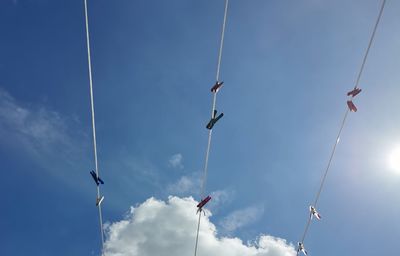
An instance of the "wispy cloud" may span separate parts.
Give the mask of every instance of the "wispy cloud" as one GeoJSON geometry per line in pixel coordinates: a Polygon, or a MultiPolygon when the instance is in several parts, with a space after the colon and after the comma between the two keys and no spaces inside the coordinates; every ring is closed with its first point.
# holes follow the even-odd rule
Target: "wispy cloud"
{"type": "MultiPolygon", "coordinates": [[[[107,239],[105,245],[105,255],[110,256],[124,255],[125,256],[153,256],[155,255],[164,256],[188,255],[193,254],[197,223],[196,206],[197,202],[190,198],[169,197],[166,202],[151,198],[140,205],[136,207],[132,207],[125,219],[107,225],[107,239]]],[[[256,242],[249,244],[244,244],[242,240],[236,237],[230,238],[217,236],[218,232],[215,226],[209,219],[210,215],[206,215],[203,219],[200,228],[199,246],[198,251],[201,255],[218,256],[222,255],[237,256],[294,256],[296,253],[293,245],[286,242],[286,240],[267,235],[261,235],[256,242]]]]}
{"type": "Polygon", "coordinates": [[[66,129],[63,121],[58,113],[53,111],[49,111],[43,108],[43,107],[33,111],[23,107],[9,94],[3,90],[0,90],[0,119],[2,127],[12,130],[32,139],[45,143],[50,143],[56,141],[65,139],[65,135],[62,131],[66,129]]]}
{"type": "Polygon", "coordinates": [[[235,191],[230,189],[224,189],[220,190],[217,190],[210,193],[210,195],[212,198],[210,202],[210,203],[207,204],[207,208],[211,210],[211,211],[215,213],[219,211],[220,210],[222,206],[230,204],[234,199],[235,197],[235,191]]]}
{"type": "Polygon", "coordinates": [[[225,189],[226,190],[221,190],[213,191],[211,194],[212,200],[216,205],[224,204],[228,203],[232,201],[234,196],[234,191],[225,189]]]}
{"type": "Polygon", "coordinates": [[[178,153],[171,156],[168,161],[168,165],[173,168],[176,169],[182,169],[184,168],[183,161],[183,155],[180,153],[178,153]]]}
{"type": "MultiPolygon", "coordinates": [[[[200,196],[201,182],[202,181],[200,172],[195,172],[190,175],[186,175],[182,176],[175,182],[168,184],[166,188],[166,192],[170,195],[181,196],[191,196],[198,197],[200,196]]],[[[222,189],[210,192],[209,194],[213,199],[207,204],[207,208],[211,209],[212,211],[217,212],[221,206],[221,205],[228,204],[234,199],[235,195],[235,191],[231,189],[222,189]]]]}
{"type": "Polygon", "coordinates": [[[176,182],[168,185],[167,188],[167,192],[170,194],[182,196],[197,195],[199,194],[200,190],[200,185],[201,181],[199,173],[194,173],[190,176],[183,176],[179,178],[176,182]]]}
{"type": "MultiPolygon", "coordinates": [[[[75,161],[81,149],[77,144],[81,145],[84,143],[78,143],[78,139],[73,139],[69,130],[72,128],[68,125],[73,121],[63,117],[57,112],[49,109],[43,106],[34,107],[30,106],[29,108],[25,105],[20,103],[7,92],[0,88],[0,140],[3,142],[3,146],[16,149],[21,153],[25,153],[34,160],[43,164],[47,162],[49,166],[53,165],[53,162],[62,159],[71,163],[75,161]]],[[[78,136],[85,136],[83,133],[78,136]]]]}
{"type": "Polygon", "coordinates": [[[229,233],[234,231],[237,229],[247,225],[253,223],[259,219],[262,215],[264,211],[264,207],[256,206],[252,206],[246,208],[237,210],[233,212],[224,218],[220,223],[221,227],[227,232],[229,233]]]}
{"type": "Polygon", "coordinates": [[[160,172],[156,165],[149,160],[145,158],[140,158],[136,156],[132,155],[128,152],[123,152],[118,155],[114,157],[118,160],[111,162],[115,164],[109,167],[116,170],[115,171],[117,175],[128,187],[136,183],[144,184],[147,186],[151,186],[158,189],[162,186],[160,179],[160,172]]]}

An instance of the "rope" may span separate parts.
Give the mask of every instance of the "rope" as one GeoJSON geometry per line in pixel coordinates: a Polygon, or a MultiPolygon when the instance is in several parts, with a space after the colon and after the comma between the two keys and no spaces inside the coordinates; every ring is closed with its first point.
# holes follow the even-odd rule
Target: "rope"
{"type": "MultiPolygon", "coordinates": [[[[90,89],[91,116],[92,125],[93,139],[94,160],[95,162],[95,169],[97,177],[99,177],[98,163],[97,150],[96,136],[95,119],[94,105],[93,90],[92,67],[91,59],[90,44],[89,28],[88,15],[87,0],[84,0],[85,19],[86,31],[87,54],[88,60],[89,85],[90,89]]],[[[102,249],[102,253],[103,255],[104,241],[104,234],[102,216],[101,204],[98,204],[98,208],[100,228],[101,235],[102,249]]],[[[100,198],[101,195],[100,190],[100,186],[97,186],[97,198],[100,198]]]]}
{"type": "MultiPolygon", "coordinates": [[[[327,176],[330,169],[331,164],[336,151],[337,146],[340,140],[340,137],[346,121],[349,112],[348,108],[346,111],[342,122],[334,145],[331,154],[326,168],[318,191],[313,205],[316,208],[320,196],[327,176]]],[[[301,243],[303,243],[311,223],[311,218],[308,218],[308,221],[305,228],[301,241],[301,243]]]]}
{"type": "MultiPolygon", "coordinates": [[[[316,208],[328,174],[331,166],[332,161],[336,151],[337,146],[340,140],[340,137],[344,127],[347,120],[348,114],[350,110],[348,107],[345,113],[335,142],[332,151],[326,168],[323,176],[321,180],[320,186],[315,198],[313,206],[316,208]]],[[[358,87],[369,53],[371,47],[380,21],[381,19],[386,2],[386,0],[383,0],[374,28],[369,41],[368,46],[364,55],[363,59],[355,84],[354,89],[358,88],[358,87]]],[[[311,224],[311,219],[309,216],[302,237],[301,242],[303,245],[311,224]]],[[[353,94],[350,98],[354,98],[353,94]]],[[[300,254],[298,250],[297,255],[300,254]]]]}
{"type": "Polygon", "coordinates": [[[222,29],[221,36],[220,46],[219,50],[218,59],[217,69],[216,76],[216,81],[219,81],[220,72],[220,68],[221,64],[222,54],[224,39],[226,23],[227,15],[229,0],[226,0],[225,2],[225,6],[224,17],[222,29]]]}
{"type": "Polygon", "coordinates": [[[196,240],[195,247],[195,251],[194,255],[196,256],[197,254],[198,245],[199,231],[201,219],[201,212],[199,212],[199,215],[197,229],[196,240]]]}
{"type": "MultiPolygon", "coordinates": [[[[210,129],[208,135],[208,141],[205,159],[204,172],[201,187],[201,192],[200,196],[201,200],[204,199],[205,195],[205,190],[207,178],[208,170],[208,164],[210,149],[211,145],[212,133],[212,129],[210,129]]],[[[196,256],[197,255],[198,241],[199,237],[199,233],[201,218],[201,212],[200,210],[199,215],[197,228],[196,235],[195,251],[194,255],[196,256]]],[[[216,93],[214,93],[212,109],[212,118],[215,109],[216,101],[216,93]]]]}
{"type": "MultiPolygon", "coordinates": [[[[211,145],[212,133],[212,129],[210,129],[208,135],[208,141],[205,158],[205,162],[203,172],[203,177],[201,187],[201,195],[200,193],[201,198],[204,198],[208,172],[208,166],[210,150],[211,145]]],[[[213,114],[216,107],[216,93],[214,93],[213,97],[213,101],[212,108],[211,117],[213,117],[213,114]]]]}
{"type": "Polygon", "coordinates": [[[376,32],[378,26],[386,3],[386,0],[383,0],[378,17],[375,24],[372,35],[371,36],[367,49],[363,59],[361,67],[357,77],[357,78],[354,89],[355,88],[357,88],[359,84],[360,79],[363,72],[366,61],[369,54],[370,49],[374,39],[376,32]]]}
{"type": "MultiPolygon", "coordinates": [[[[220,70],[222,58],[222,55],[224,40],[226,23],[228,10],[229,0],[225,0],[224,18],[223,21],[221,36],[219,51],[218,56],[216,76],[216,80],[218,83],[220,76],[220,70]]],[[[203,171],[203,177],[201,185],[201,191],[200,195],[202,201],[205,196],[206,186],[208,171],[208,165],[211,145],[212,137],[212,129],[210,129],[208,135],[208,140],[205,158],[204,170],[203,171]]],[[[196,235],[196,241],[195,245],[194,256],[198,255],[197,254],[199,236],[199,232],[201,220],[201,214],[202,210],[200,210],[199,215],[197,228],[196,235]]],[[[214,116],[214,111],[216,108],[217,96],[217,92],[214,92],[213,95],[211,118],[215,117],[214,116]]]]}
{"type": "Polygon", "coordinates": [[[317,204],[324,185],[325,183],[326,178],[331,166],[332,160],[336,151],[337,146],[340,140],[340,137],[345,124],[348,116],[349,110],[348,108],[347,108],[337,136],[328,162],[324,175],[322,179],[321,184],[316,196],[313,206],[316,207],[317,204]]]}

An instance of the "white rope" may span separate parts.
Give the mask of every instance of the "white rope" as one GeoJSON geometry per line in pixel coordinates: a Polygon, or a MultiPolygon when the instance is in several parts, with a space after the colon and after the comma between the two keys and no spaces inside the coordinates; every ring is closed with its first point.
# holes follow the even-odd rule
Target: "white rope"
{"type": "MultiPolygon", "coordinates": [[[[202,201],[205,198],[206,192],[206,187],[208,172],[208,165],[211,145],[212,137],[212,129],[210,129],[208,135],[208,140],[205,158],[205,162],[203,172],[203,177],[201,185],[201,190],[200,197],[202,201]]],[[[228,8],[229,0],[225,0],[224,18],[223,21],[219,51],[218,56],[216,76],[216,82],[220,81],[219,80],[222,55],[226,24],[228,8]]],[[[200,210],[199,213],[198,223],[197,227],[195,247],[194,256],[198,255],[197,254],[199,236],[199,232],[201,220],[201,214],[202,210],[200,210]]],[[[211,114],[211,118],[215,118],[214,116],[214,112],[216,108],[217,92],[213,92],[213,97],[211,114]]]]}
{"type": "MultiPolygon", "coordinates": [[[[349,111],[348,107],[343,118],[343,119],[334,145],[331,154],[326,168],[318,191],[313,205],[316,208],[320,196],[328,174],[333,158],[335,154],[338,143],[339,143],[341,134],[348,116],[349,111]]],[[[305,238],[309,229],[309,227],[311,223],[311,218],[308,218],[308,220],[300,243],[304,243],[305,238]]]]}
{"type": "Polygon", "coordinates": [[[376,32],[378,26],[380,22],[381,17],[383,13],[384,8],[386,3],[386,0],[383,0],[378,17],[375,24],[370,40],[366,51],[364,56],[360,70],[358,74],[354,89],[358,87],[360,79],[364,69],[365,64],[369,54],[370,49],[372,45],[376,32]]]}
{"type": "Polygon", "coordinates": [[[196,235],[195,250],[194,255],[196,256],[197,254],[198,245],[199,233],[200,226],[201,220],[201,212],[199,212],[199,216],[198,220],[197,231],[196,235]]]}
{"type": "MultiPolygon", "coordinates": [[[[336,151],[337,146],[340,140],[340,137],[344,127],[347,120],[348,114],[350,110],[348,107],[345,113],[335,142],[332,151],[326,168],[323,176],[321,180],[320,186],[315,198],[313,206],[316,208],[322,191],[325,184],[326,179],[331,166],[332,161],[336,151]]],[[[386,1],[387,0],[383,0],[377,19],[366,50],[363,59],[355,84],[354,89],[358,88],[358,87],[369,53],[371,47],[380,21],[382,16],[386,1]]],[[[301,240],[300,240],[303,245],[311,224],[311,219],[309,216],[301,240]]],[[[354,96],[352,94],[352,99],[354,96]]],[[[299,253],[297,251],[297,256],[299,253]]]]}
{"type": "Polygon", "coordinates": [[[226,23],[228,8],[229,0],[226,0],[225,3],[225,7],[223,24],[222,28],[220,45],[218,57],[217,71],[216,74],[216,81],[219,81],[220,72],[220,68],[221,64],[223,47],[225,31],[226,23]]]}
{"type": "MultiPolygon", "coordinates": [[[[89,81],[90,91],[91,112],[92,122],[93,142],[95,169],[97,177],[101,177],[99,175],[98,165],[97,150],[96,136],[95,119],[94,105],[93,90],[92,67],[91,59],[90,44],[89,28],[88,15],[87,0],[84,0],[85,19],[86,31],[87,52],[88,62],[89,81]]],[[[103,256],[104,242],[104,234],[102,216],[101,204],[98,204],[99,219],[101,235],[102,248],[101,250],[103,256]]],[[[99,199],[101,196],[100,190],[100,186],[97,186],[97,198],[99,199]]]]}
{"type": "MultiPolygon", "coordinates": [[[[205,197],[205,191],[207,179],[208,171],[208,164],[210,151],[212,135],[212,129],[210,129],[209,132],[208,136],[208,140],[206,152],[204,169],[203,173],[203,177],[201,185],[201,189],[200,200],[203,200],[205,197]]],[[[196,235],[195,251],[194,255],[196,256],[197,255],[198,241],[199,237],[199,233],[201,218],[201,212],[200,210],[199,215],[197,228],[196,235]]],[[[212,114],[211,118],[213,118],[215,108],[216,104],[216,93],[214,93],[213,100],[212,110],[212,114]]]]}
{"type": "MultiPolygon", "coordinates": [[[[200,196],[202,200],[205,196],[205,190],[207,181],[208,171],[208,166],[210,150],[211,145],[212,133],[212,129],[210,129],[209,132],[208,136],[208,140],[205,158],[205,162],[203,172],[203,177],[201,187],[201,192],[200,196]]],[[[215,107],[216,109],[216,93],[214,93],[213,96],[213,102],[212,107],[211,118],[213,118],[215,107]]]]}

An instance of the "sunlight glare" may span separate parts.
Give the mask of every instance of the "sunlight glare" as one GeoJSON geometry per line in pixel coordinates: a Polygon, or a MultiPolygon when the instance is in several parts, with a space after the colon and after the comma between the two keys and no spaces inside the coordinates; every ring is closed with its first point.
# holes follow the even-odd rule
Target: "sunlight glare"
{"type": "Polygon", "coordinates": [[[400,146],[396,146],[398,147],[394,148],[389,157],[389,162],[390,168],[400,174],[400,146]]]}

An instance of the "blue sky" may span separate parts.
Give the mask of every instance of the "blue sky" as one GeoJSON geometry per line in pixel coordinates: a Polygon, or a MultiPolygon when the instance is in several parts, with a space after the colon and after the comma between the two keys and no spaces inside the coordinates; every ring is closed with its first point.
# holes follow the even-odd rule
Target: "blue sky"
{"type": "MultiPolygon", "coordinates": [[[[214,129],[209,168],[208,191],[220,196],[209,209],[214,213],[209,220],[216,225],[219,235],[254,241],[263,233],[282,238],[294,244],[301,236],[308,214],[307,209],[315,194],[346,107],[346,92],[352,88],[380,6],[377,0],[331,1],[313,0],[295,1],[231,0],[230,4],[221,71],[225,85],[218,95],[218,107],[225,115],[214,129]]],[[[224,1],[98,0],[89,2],[96,117],[100,172],[105,182],[103,212],[105,222],[114,223],[123,219],[132,206],[138,206],[151,197],[167,202],[169,195],[198,197],[197,182],[203,165],[211,100],[209,89],[214,83],[224,1]],[[172,156],[181,160],[171,164],[172,156]]],[[[2,197],[0,225],[3,232],[0,253],[4,255],[97,255],[99,250],[99,236],[94,184],[88,172],[94,168],[91,135],[89,91],[82,1],[51,0],[2,0],[0,4],[0,153],[2,180],[0,190],[2,197]]],[[[363,91],[355,100],[360,112],[350,114],[318,207],[324,220],[312,226],[305,243],[310,255],[393,255],[397,250],[396,238],[400,236],[400,225],[396,218],[400,213],[399,195],[400,175],[389,168],[388,155],[400,142],[399,94],[400,66],[399,1],[388,2],[360,84],[363,91]]]]}

